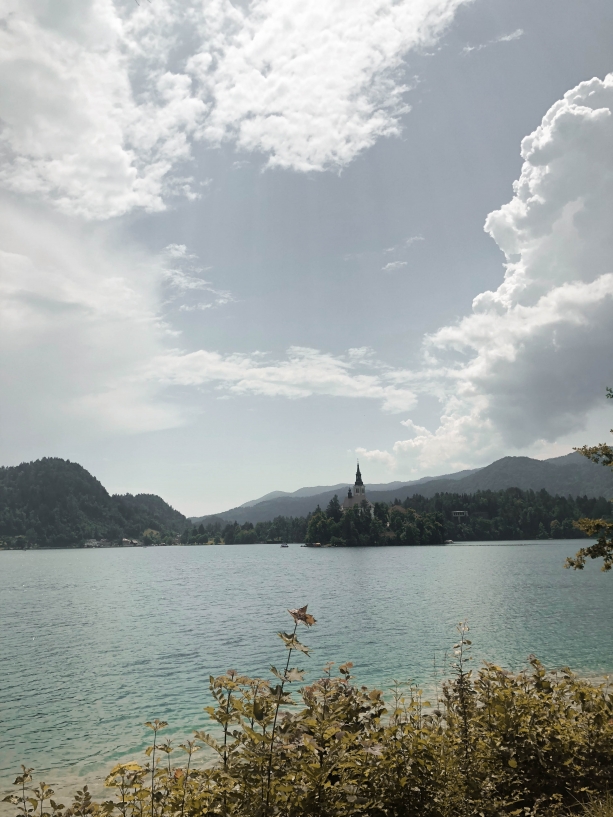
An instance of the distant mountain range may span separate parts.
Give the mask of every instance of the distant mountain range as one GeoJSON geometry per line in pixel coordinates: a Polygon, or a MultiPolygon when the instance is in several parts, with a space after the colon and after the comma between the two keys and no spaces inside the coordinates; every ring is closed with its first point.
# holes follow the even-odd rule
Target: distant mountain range
{"type": "MultiPolygon", "coordinates": [[[[331,492],[347,491],[348,483],[340,483],[332,486],[318,486],[301,488],[293,492],[274,491],[244,503],[238,508],[249,508],[266,501],[287,497],[292,498],[309,497],[331,492]]],[[[446,479],[457,480],[474,473],[480,469],[471,469],[437,477],[424,477],[414,481],[398,481],[387,483],[374,483],[366,484],[367,491],[389,491],[409,485],[418,485],[436,479],[446,479]]]]}
{"type": "MultiPolygon", "coordinates": [[[[366,484],[367,496],[371,502],[392,502],[396,499],[403,500],[416,494],[431,498],[437,493],[473,493],[484,490],[496,491],[513,487],[525,490],[544,490],[553,495],[613,498],[613,470],[593,463],[575,452],[567,455],[546,460],[538,460],[527,457],[505,457],[481,469],[467,470],[437,477],[425,477],[420,480],[385,484],[366,484]]],[[[292,493],[276,491],[227,511],[210,516],[191,518],[196,523],[218,519],[223,522],[254,523],[273,520],[277,516],[305,516],[319,507],[324,508],[336,493],[342,501],[349,485],[342,484],[304,488],[292,493]]]]}

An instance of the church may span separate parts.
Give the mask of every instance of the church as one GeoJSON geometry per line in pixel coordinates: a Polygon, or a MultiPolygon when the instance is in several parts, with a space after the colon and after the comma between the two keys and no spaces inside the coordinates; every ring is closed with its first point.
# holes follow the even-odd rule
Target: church
{"type": "Polygon", "coordinates": [[[349,488],[347,497],[344,500],[342,504],[342,510],[344,511],[350,508],[356,507],[361,507],[363,502],[366,502],[371,515],[373,511],[373,507],[366,497],[365,486],[364,486],[358,461],[355,481],[353,489],[349,488]]]}

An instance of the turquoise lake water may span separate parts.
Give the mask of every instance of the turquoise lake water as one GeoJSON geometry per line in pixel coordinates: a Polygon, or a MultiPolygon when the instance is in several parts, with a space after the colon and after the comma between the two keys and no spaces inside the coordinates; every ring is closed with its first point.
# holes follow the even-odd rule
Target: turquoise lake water
{"type": "Polygon", "coordinates": [[[148,740],[142,722],[159,716],[181,737],[206,726],[207,678],[231,668],[268,678],[269,664],[283,661],[284,651],[275,632],[292,627],[286,608],[307,604],[319,623],[301,638],[312,647],[312,657],[303,661],[313,678],[327,661],[353,660],[358,683],[386,685],[394,678],[412,678],[426,689],[433,686],[433,655],[441,667],[445,651],[454,643],[456,622],[469,619],[475,660],[488,659],[515,670],[522,667],[531,652],[551,667],[567,665],[585,675],[613,672],[613,629],[610,625],[613,574],[603,574],[594,562],[583,572],[563,570],[564,557],[573,554],[586,540],[542,543],[483,543],[438,547],[323,550],[263,545],[9,552],[0,552],[0,730],[0,789],[5,790],[22,762],[36,769],[35,780],[98,782],[113,760],[139,752],[148,740]]]}

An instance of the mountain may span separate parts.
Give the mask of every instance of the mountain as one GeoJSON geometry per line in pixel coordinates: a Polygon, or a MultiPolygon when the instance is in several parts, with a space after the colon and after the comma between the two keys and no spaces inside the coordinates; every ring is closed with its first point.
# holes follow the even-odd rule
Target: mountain
{"type": "MultiPolygon", "coordinates": [[[[239,508],[250,508],[260,503],[267,501],[284,497],[291,498],[298,498],[315,496],[332,493],[347,492],[348,483],[340,483],[335,485],[325,486],[304,487],[292,492],[274,491],[244,503],[239,508]]],[[[367,492],[383,490],[393,490],[408,485],[415,485],[436,479],[459,479],[474,472],[479,469],[471,469],[440,477],[433,477],[427,476],[410,482],[402,481],[396,481],[389,483],[370,483],[365,484],[367,492]]],[[[203,518],[194,518],[198,523],[203,518]]]]}
{"type": "MultiPolygon", "coordinates": [[[[472,494],[483,489],[496,491],[511,487],[537,491],[544,488],[551,495],[600,497],[613,498],[613,471],[595,464],[574,451],[567,455],[546,460],[537,460],[526,457],[505,457],[481,469],[463,471],[439,477],[425,477],[416,481],[383,485],[367,485],[367,495],[371,502],[392,502],[396,499],[402,500],[417,494],[429,498],[438,493],[459,493],[472,494]]],[[[215,515],[223,520],[240,524],[269,521],[278,516],[305,516],[315,510],[318,505],[323,509],[336,493],[341,501],[349,485],[330,486],[312,495],[309,488],[261,501],[256,501],[215,515]]],[[[209,517],[201,517],[195,520],[197,524],[209,517]]]]}
{"type": "Polygon", "coordinates": [[[117,540],[123,537],[139,537],[148,529],[167,532],[183,530],[187,519],[157,496],[149,494],[111,496],[97,479],[79,464],[57,458],[45,458],[37,461],[0,469],[0,541],[21,545],[27,542],[43,547],[60,547],[78,545],[89,539],[102,539],[117,540]]]}
{"type": "Polygon", "coordinates": [[[256,499],[243,503],[239,508],[250,508],[259,503],[285,497],[308,497],[328,492],[341,490],[346,487],[344,483],[331,486],[318,486],[301,488],[293,492],[278,491],[274,491],[264,495],[256,499]]]}
{"type": "Polygon", "coordinates": [[[592,462],[578,453],[574,452],[564,456],[541,461],[525,457],[505,457],[457,482],[451,483],[445,479],[431,481],[418,492],[427,497],[443,492],[462,492],[470,494],[480,490],[500,490],[511,487],[517,487],[523,490],[536,490],[545,489],[549,494],[565,496],[613,497],[613,471],[592,462]]]}

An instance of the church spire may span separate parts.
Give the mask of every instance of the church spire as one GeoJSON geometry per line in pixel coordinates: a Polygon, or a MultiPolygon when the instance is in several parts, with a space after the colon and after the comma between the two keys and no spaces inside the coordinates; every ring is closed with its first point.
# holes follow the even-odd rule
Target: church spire
{"type": "Polygon", "coordinates": [[[355,485],[358,486],[363,486],[363,483],[359,465],[359,461],[358,460],[357,467],[355,485]]]}

